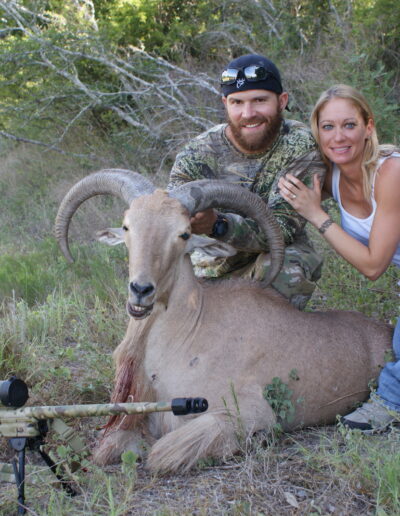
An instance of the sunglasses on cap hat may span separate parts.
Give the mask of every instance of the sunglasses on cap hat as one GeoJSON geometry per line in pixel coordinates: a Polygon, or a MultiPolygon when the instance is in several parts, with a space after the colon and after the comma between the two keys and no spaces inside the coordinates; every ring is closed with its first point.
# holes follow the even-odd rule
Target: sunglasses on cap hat
{"type": "Polygon", "coordinates": [[[221,85],[230,85],[235,83],[238,78],[240,71],[243,75],[249,82],[255,82],[265,80],[269,77],[271,77],[275,79],[279,82],[275,75],[268,70],[264,67],[259,65],[250,65],[243,68],[228,68],[222,72],[220,82],[221,85]]]}

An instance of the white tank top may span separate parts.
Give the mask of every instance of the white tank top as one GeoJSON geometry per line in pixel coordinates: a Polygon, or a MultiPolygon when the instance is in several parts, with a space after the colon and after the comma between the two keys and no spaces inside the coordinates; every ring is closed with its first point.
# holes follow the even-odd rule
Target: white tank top
{"type": "MultiPolygon", "coordinates": [[[[372,203],[372,212],[368,217],[363,219],[355,217],[346,211],[343,206],[341,201],[339,188],[340,174],[339,168],[334,163],[332,171],[332,191],[333,197],[337,202],[340,209],[341,219],[341,226],[347,233],[368,247],[370,233],[376,210],[376,202],[374,196],[374,185],[377,172],[385,160],[390,157],[395,157],[400,158],[400,153],[393,153],[389,156],[380,158],[378,161],[378,165],[374,175],[372,187],[371,201],[372,203]]],[[[392,259],[392,263],[399,267],[400,267],[400,243],[392,259]]]]}

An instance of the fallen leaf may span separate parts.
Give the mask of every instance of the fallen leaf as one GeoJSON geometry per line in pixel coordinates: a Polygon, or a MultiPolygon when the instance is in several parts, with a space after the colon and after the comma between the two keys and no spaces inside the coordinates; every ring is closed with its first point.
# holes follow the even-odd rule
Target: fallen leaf
{"type": "Polygon", "coordinates": [[[286,500],[292,507],[299,508],[299,505],[296,498],[292,493],[288,492],[284,492],[284,497],[285,495],[286,500]]]}

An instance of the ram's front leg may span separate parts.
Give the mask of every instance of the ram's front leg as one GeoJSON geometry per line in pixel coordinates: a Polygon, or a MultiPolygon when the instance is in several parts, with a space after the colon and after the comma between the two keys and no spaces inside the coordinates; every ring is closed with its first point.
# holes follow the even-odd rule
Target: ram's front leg
{"type": "Polygon", "coordinates": [[[261,389],[257,386],[246,386],[242,393],[238,395],[234,405],[228,409],[223,409],[203,414],[192,419],[187,420],[155,442],[148,457],[147,465],[151,471],[162,473],[181,471],[185,472],[195,466],[198,460],[210,457],[222,459],[231,456],[241,449],[241,443],[256,431],[272,429],[276,422],[276,418],[271,408],[262,395],[261,389]]]}
{"type": "Polygon", "coordinates": [[[151,471],[163,474],[164,473],[181,471],[184,472],[195,466],[199,459],[210,457],[222,457],[226,455],[230,455],[238,449],[238,443],[233,428],[226,424],[225,416],[214,414],[203,414],[190,421],[186,422],[181,426],[165,435],[155,442],[148,457],[147,466],[151,471]]]}
{"type": "MultiPolygon", "coordinates": [[[[125,451],[130,450],[136,453],[139,457],[143,457],[146,451],[153,441],[148,433],[148,416],[140,414],[118,415],[111,416],[103,432],[100,442],[93,455],[94,461],[98,464],[109,464],[119,462],[121,454],[125,451]]],[[[139,348],[130,336],[131,331],[129,326],[124,339],[114,352],[114,358],[116,367],[114,387],[111,399],[111,403],[142,402],[155,402],[155,394],[145,374],[143,366],[144,350],[139,348]]]]}
{"type": "Polygon", "coordinates": [[[145,457],[151,444],[147,436],[142,433],[138,428],[131,430],[125,430],[116,428],[118,429],[113,429],[104,435],[97,447],[93,453],[93,461],[98,465],[114,464],[120,462],[122,453],[126,451],[132,451],[141,458],[145,457]]]}

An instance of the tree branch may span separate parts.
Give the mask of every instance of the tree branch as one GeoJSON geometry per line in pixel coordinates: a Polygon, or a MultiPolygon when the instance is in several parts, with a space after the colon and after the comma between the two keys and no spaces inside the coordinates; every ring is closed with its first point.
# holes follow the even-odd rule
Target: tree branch
{"type": "Polygon", "coordinates": [[[26,138],[14,135],[1,130],[0,131],[0,136],[14,141],[32,144],[41,146],[47,148],[47,149],[64,155],[68,155],[76,157],[89,158],[93,159],[96,156],[93,154],[81,154],[68,152],[59,148],[58,148],[51,144],[48,144],[44,142],[36,140],[26,138]]]}

